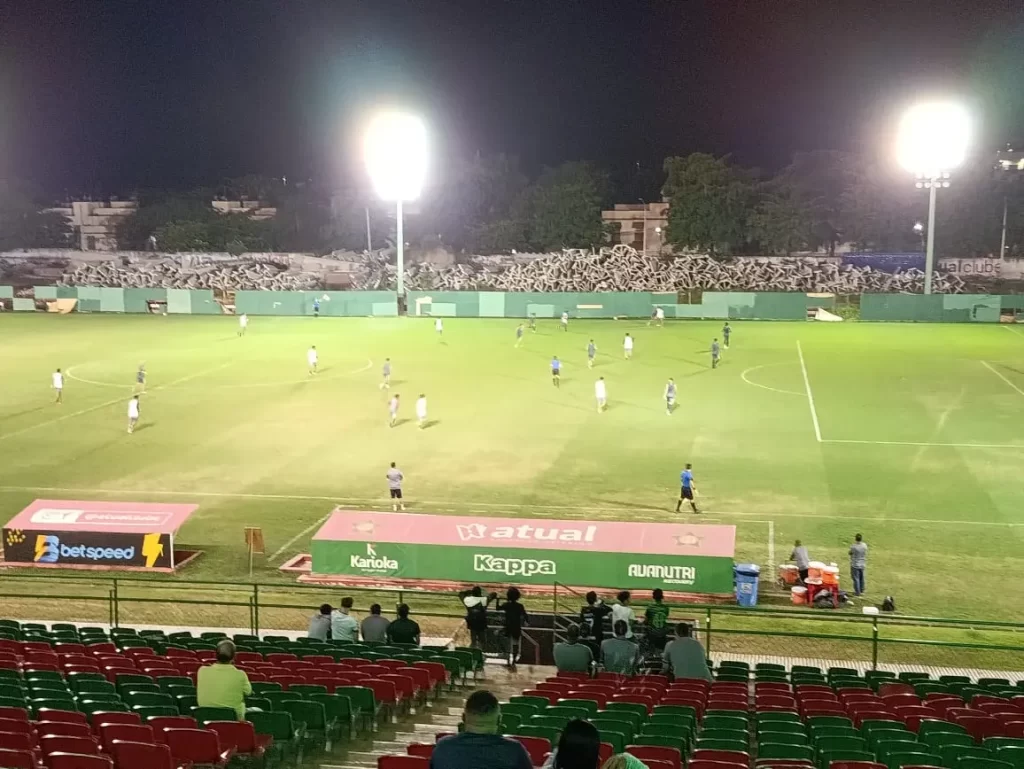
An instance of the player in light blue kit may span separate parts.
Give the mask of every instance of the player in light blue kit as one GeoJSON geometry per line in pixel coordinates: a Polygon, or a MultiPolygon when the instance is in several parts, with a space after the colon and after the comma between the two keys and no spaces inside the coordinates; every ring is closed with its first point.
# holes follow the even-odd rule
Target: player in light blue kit
{"type": "Polygon", "coordinates": [[[688,501],[694,513],[700,512],[695,503],[695,494],[696,490],[693,481],[692,465],[687,463],[684,470],[680,475],[681,486],[680,495],[676,508],[676,512],[680,512],[684,500],[688,501]]]}
{"type": "Polygon", "coordinates": [[[671,415],[675,406],[677,391],[674,379],[670,378],[667,383],[665,389],[664,396],[666,403],[666,411],[667,415],[671,415]]]}
{"type": "Polygon", "coordinates": [[[721,349],[717,338],[715,338],[711,346],[711,350],[712,368],[715,369],[719,365],[721,354],[721,349]]]}
{"type": "Polygon", "coordinates": [[[552,381],[555,387],[560,387],[560,373],[561,363],[556,355],[551,361],[551,371],[552,381]]]}
{"type": "Polygon", "coordinates": [[[588,344],[587,349],[588,364],[588,368],[593,368],[595,360],[597,349],[593,339],[591,339],[588,344]]]}

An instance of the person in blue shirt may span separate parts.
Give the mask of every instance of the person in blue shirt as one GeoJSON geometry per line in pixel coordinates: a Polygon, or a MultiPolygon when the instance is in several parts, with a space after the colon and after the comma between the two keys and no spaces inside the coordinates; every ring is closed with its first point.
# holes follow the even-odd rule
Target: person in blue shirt
{"type": "Polygon", "coordinates": [[[688,501],[694,513],[700,512],[695,502],[695,487],[693,483],[692,463],[687,463],[684,470],[680,475],[681,485],[680,497],[677,503],[676,512],[680,512],[684,500],[688,501]]]}
{"type": "Polygon", "coordinates": [[[588,366],[589,368],[593,368],[597,350],[596,346],[593,339],[591,339],[588,344],[587,348],[588,366]]]}
{"type": "Polygon", "coordinates": [[[133,392],[145,392],[146,376],[145,364],[140,364],[137,371],[135,386],[133,392]]]}
{"type": "Polygon", "coordinates": [[[551,373],[554,386],[560,387],[560,370],[561,364],[557,356],[554,356],[551,361],[551,373]]]}
{"type": "Polygon", "coordinates": [[[722,330],[723,336],[724,345],[725,349],[729,349],[731,332],[732,330],[728,322],[725,322],[722,330]]]}
{"type": "Polygon", "coordinates": [[[320,304],[319,299],[314,299],[313,306],[314,314],[315,318],[319,316],[320,304]]]}
{"type": "Polygon", "coordinates": [[[521,343],[523,338],[524,328],[521,322],[516,329],[516,338],[515,347],[519,347],[521,343]]]}
{"type": "Polygon", "coordinates": [[[710,353],[711,351],[712,367],[713,369],[717,368],[720,361],[721,353],[721,349],[717,338],[715,338],[712,343],[710,353]]]}

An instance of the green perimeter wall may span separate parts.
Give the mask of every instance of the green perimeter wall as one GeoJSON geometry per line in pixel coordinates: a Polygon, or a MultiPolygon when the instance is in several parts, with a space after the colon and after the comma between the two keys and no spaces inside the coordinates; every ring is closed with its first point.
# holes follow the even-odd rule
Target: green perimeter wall
{"type": "Polygon", "coordinates": [[[471,583],[484,582],[548,585],[557,580],[578,585],[609,588],[652,589],[658,587],[697,593],[726,594],[733,590],[733,560],[728,557],[579,552],[575,551],[412,544],[377,543],[371,548],[363,542],[313,539],[311,545],[313,573],[317,575],[345,575],[369,577],[446,580],[471,583]]]}
{"type": "MultiPolygon", "coordinates": [[[[406,299],[409,316],[521,318],[558,318],[566,309],[572,318],[649,317],[656,306],[663,308],[666,318],[787,320],[805,320],[807,308],[823,307],[834,311],[837,297],[781,292],[702,292],[698,303],[679,303],[679,294],[642,292],[575,293],[567,292],[483,292],[409,291],[406,299]]],[[[976,295],[861,294],[860,298],[860,319],[866,321],[954,322],[999,322],[1001,313],[1010,312],[1024,316],[1024,295],[976,295]]],[[[238,291],[235,298],[237,314],[299,316],[312,316],[314,299],[320,300],[320,315],[338,317],[394,317],[398,315],[397,293],[386,291],[238,291]]],[[[211,290],[147,289],[39,286],[35,288],[35,299],[77,298],[79,312],[148,312],[148,301],[166,302],[168,314],[223,314],[211,290]]],[[[35,311],[34,299],[18,297],[11,302],[15,311],[35,311]]],[[[0,286],[0,299],[12,299],[15,291],[9,286],[0,286]]]]}

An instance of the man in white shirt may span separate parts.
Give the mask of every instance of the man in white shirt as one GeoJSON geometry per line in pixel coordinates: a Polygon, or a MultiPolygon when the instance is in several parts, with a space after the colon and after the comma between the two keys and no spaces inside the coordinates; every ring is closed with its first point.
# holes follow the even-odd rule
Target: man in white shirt
{"type": "Polygon", "coordinates": [[[59,404],[62,403],[63,379],[63,375],[59,367],[52,375],[52,387],[56,392],[56,396],[55,403],[59,404]]]}
{"type": "Polygon", "coordinates": [[[613,604],[611,617],[613,625],[620,620],[626,622],[627,628],[626,638],[631,640],[634,636],[632,628],[636,621],[636,616],[633,609],[629,604],[630,600],[630,595],[629,591],[620,591],[617,596],[617,603],[613,604]]]}
{"type": "Polygon", "coordinates": [[[427,419],[427,402],[425,394],[420,394],[415,407],[418,426],[421,430],[425,427],[427,419]]]}
{"type": "Polygon", "coordinates": [[[440,339],[443,334],[443,324],[442,319],[439,317],[435,319],[435,331],[440,339]]]}
{"type": "Polygon", "coordinates": [[[655,311],[655,318],[657,326],[664,326],[664,309],[661,307],[657,307],[655,311]]]}
{"type": "Polygon", "coordinates": [[[626,359],[631,359],[633,353],[634,341],[633,337],[628,333],[626,333],[624,339],[623,345],[624,351],[624,355],[626,359]]]}
{"type": "Polygon", "coordinates": [[[331,616],[331,631],[332,639],[336,641],[347,641],[354,642],[358,640],[359,625],[355,617],[350,614],[354,601],[350,596],[342,599],[341,608],[334,611],[331,616]]]}
{"type": "Polygon", "coordinates": [[[315,346],[311,346],[307,353],[307,360],[309,372],[310,375],[317,373],[318,355],[315,346]]]}
{"type": "Polygon", "coordinates": [[[561,316],[561,327],[563,331],[567,331],[568,324],[569,320],[569,315],[567,311],[564,311],[561,316]]]}
{"type": "Polygon", "coordinates": [[[399,406],[399,395],[395,394],[389,401],[389,427],[394,427],[397,421],[397,417],[399,406]]]}
{"type": "Polygon", "coordinates": [[[140,411],[139,396],[135,395],[129,402],[128,407],[128,420],[129,420],[127,432],[130,434],[134,432],[135,427],[140,417],[140,411]]]}
{"type": "Polygon", "coordinates": [[[239,318],[239,324],[238,335],[239,337],[244,336],[247,328],[248,322],[247,314],[242,314],[239,318]]]}
{"type": "Polygon", "coordinates": [[[597,409],[599,413],[606,409],[607,401],[607,395],[604,377],[600,377],[595,383],[595,395],[597,402],[597,409]]]}

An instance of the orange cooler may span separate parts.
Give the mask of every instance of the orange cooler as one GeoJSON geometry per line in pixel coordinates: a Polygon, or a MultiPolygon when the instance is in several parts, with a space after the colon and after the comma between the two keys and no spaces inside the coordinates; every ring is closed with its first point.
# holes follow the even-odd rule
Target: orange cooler
{"type": "Polygon", "coordinates": [[[793,586],[797,584],[799,580],[799,570],[794,564],[783,564],[778,567],[778,576],[780,584],[787,586],[793,586]]]}
{"type": "Polygon", "coordinates": [[[838,567],[832,566],[826,566],[821,571],[821,578],[823,586],[839,586],[839,571],[838,567]]]}
{"type": "Polygon", "coordinates": [[[794,604],[807,604],[807,588],[800,586],[791,587],[791,602],[794,604]]]}

